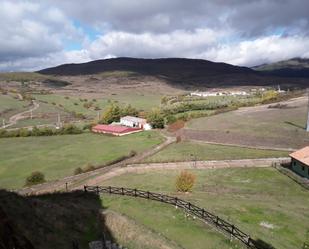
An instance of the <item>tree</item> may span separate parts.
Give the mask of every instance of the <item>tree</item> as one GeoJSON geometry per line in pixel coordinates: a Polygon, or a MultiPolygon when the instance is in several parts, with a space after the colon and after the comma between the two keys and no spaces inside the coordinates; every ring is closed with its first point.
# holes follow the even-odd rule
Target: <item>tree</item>
{"type": "Polygon", "coordinates": [[[164,128],[165,123],[164,121],[164,117],[162,113],[161,113],[159,109],[154,109],[147,115],[147,119],[148,123],[150,123],[153,128],[157,128],[161,129],[164,128]]]}
{"type": "Polygon", "coordinates": [[[121,109],[123,110],[121,111],[123,116],[128,116],[126,115],[133,116],[138,116],[138,111],[137,109],[133,107],[129,104],[129,106],[128,104],[125,108],[121,109]]]}
{"type": "Polygon", "coordinates": [[[24,185],[29,186],[37,184],[43,183],[45,182],[45,178],[44,174],[38,171],[34,171],[36,172],[32,172],[31,175],[26,178],[26,184],[24,185]]]}
{"type": "Polygon", "coordinates": [[[176,189],[181,192],[187,192],[191,191],[194,185],[196,178],[197,177],[193,174],[185,170],[180,173],[181,174],[177,177],[176,182],[176,189]]]}
{"type": "Polygon", "coordinates": [[[120,107],[117,105],[113,105],[115,104],[111,105],[103,112],[101,121],[99,122],[105,124],[109,124],[113,122],[119,122],[122,113],[120,107]]]}

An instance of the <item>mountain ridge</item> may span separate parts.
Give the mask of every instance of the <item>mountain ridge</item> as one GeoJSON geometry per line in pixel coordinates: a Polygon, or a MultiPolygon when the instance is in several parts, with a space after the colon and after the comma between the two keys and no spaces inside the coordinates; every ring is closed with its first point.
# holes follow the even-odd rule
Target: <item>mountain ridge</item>
{"type": "Polygon", "coordinates": [[[135,73],[134,77],[145,76],[154,76],[172,84],[212,86],[260,85],[266,86],[268,85],[287,84],[294,86],[302,86],[304,83],[302,79],[298,79],[288,80],[284,78],[279,78],[276,76],[246,67],[236,66],[221,62],[216,62],[200,59],[178,58],[141,59],[141,58],[120,57],[118,58],[104,59],[92,61],[84,63],[77,63],[65,64],[54,67],[44,69],[36,72],[41,74],[63,76],[69,76],[90,75],[107,72],[118,71],[126,71],[135,73]]]}

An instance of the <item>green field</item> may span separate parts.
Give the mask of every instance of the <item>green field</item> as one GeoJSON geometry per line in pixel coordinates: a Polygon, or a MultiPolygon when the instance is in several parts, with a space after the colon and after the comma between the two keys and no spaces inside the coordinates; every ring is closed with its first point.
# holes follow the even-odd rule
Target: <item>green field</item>
{"type": "Polygon", "coordinates": [[[139,93],[129,92],[124,94],[124,93],[120,94],[114,93],[112,95],[106,96],[106,98],[111,100],[118,101],[120,104],[125,105],[132,104],[130,105],[140,110],[150,111],[152,108],[159,107],[161,99],[162,96],[160,94],[148,93],[139,93]]]}
{"type": "Polygon", "coordinates": [[[43,171],[47,180],[51,180],[56,179],[73,174],[75,168],[84,166],[88,163],[98,166],[118,158],[129,154],[131,150],[135,150],[136,152],[140,152],[155,145],[160,143],[163,139],[156,131],[148,131],[121,137],[116,137],[92,134],[88,133],[79,135],[69,135],[46,137],[7,138],[0,139],[0,188],[18,188],[23,186],[26,177],[34,171],[43,171]]]}
{"type": "MultiPolygon", "coordinates": [[[[302,248],[306,233],[309,229],[309,192],[287,177],[283,175],[273,168],[236,168],[232,169],[191,170],[197,177],[197,181],[192,193],[188,194],[180,194],[175,191],[174,183],[179,171],[149,171],[145,173],[131,173],[116,177],[101,183],[106,186],[110,185],[136,188],[170,194],[190,201],[216,214],[239,227],[243,231],[248,233],[254,238],[259,238],[277,248],[289,249],[294,248],[302,248]]],[[[152,201],[115,196],[103,195],[103,204],[110,209],[124,214],[176,243],[184,248],[202,249],[207,248],[237,248],[230,245],[228,241],[218,233],[198,222],[192,220],[186,221],[183,212],[170,206],[152,201]]]]}
{"type": "Polygon", "coordinates": [[[200,139],[214,142],[236,144],[242,144],[254,146],[264,146],[282,148],[298,148],[307,145],[309,142],[309,135],[305,130],[307,115],[307,104],[308,100],[305,98],[301,98],[288,103],[286,108],[282,108],[252,107],[224,113],[209,117],[194,119],[187,123],[186,128],[191,134],[187,135],[192,138],[192,131],[195,131],[195,137],[199,137],[200,139]]]}
{"type": "Polygon", "coordinates": [[[233,146],[224,146],[220,145],[208,144],[200,142],[195,142],[183,141],[183,142],[171,144],[166,148],[158,153],[150,157],[145,160],[147,162],[167,162],[180,161],[203,160],[221,160],[244,159],[260,158],[279,157],[285,157],[289,155],[289,152],[283,151],[252,149],[233,146]]]}

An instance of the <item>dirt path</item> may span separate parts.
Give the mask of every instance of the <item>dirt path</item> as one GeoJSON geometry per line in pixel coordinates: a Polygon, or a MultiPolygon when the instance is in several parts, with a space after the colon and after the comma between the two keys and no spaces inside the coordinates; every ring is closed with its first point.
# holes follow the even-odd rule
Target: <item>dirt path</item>
{"type": "Polygon", "coordinates": [[[148,171],[159,170],[172,170],[195,169],[199,169],[204,170],[226,168],[236,168],[259,167],[271,167],[273,163],[289,162],[291,158],[287,158],[274,158],[252,159],[228,160],[199,161],[178,162],[168,163],[160,163],[138,164],[133,164],[126,167],[120,168],[116,168],[112,170],[105,174],[86,182],[85,185],[102,185],[102,182],[117,176],[129,173],[143,173],[148,171]]]}
{"type": "Polygon", "coordinates": [[[127,165],[133,164],[137,163],[141,161],[145,158],[150,156],[158,152],[170,144],[175,142],[175,138],[171,137],[166,137],[166,140],[162,143],[148,150],[133,157],[112,165],[106,166],[93,171],[92,171],[77,175],[65,177],[65,178],[54,181],[47,182],[43,184],[36,185],[32,187],[24,188],[16,191],[19,193],[27,195],[28,194],[37,194],[46,192],[50,192],[62,190],[66,188],[66,183],[69,188],[78,188],[83,186],[87,182],[91,182],[92,179],[99,179],[103,175],[114,169],[125,167],[127,165]]]}
{"type": "Polygon", "coordinates": [[[25,115],[28,114],[29,114],[39,108],[40,104],[33,100],[32,102],[33,106],[33,108],[32,106],[29,110],[19,113],[18,113],[9,118],[9,123],[4,126],[3,128],[6,128],[11,126],[16,125],[19,120],[25,119],[25,115]]]}

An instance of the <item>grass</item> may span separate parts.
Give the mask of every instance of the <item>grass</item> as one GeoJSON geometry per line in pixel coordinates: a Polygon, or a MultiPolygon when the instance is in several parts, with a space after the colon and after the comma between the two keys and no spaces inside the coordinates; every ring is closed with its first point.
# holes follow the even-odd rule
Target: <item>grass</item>
{"type": "Polygon", "coordinates": [[[182,141],[183,142],[172,144],[163,150],[156,154],[146,159],[146,162],[166,162],[181,161],[202,160],[221,160],[244,159],[259,158],[280,157],[284,157],[288,156],[289,152],[283,151],[252,149],[233,146],[224,146],[220,145],[208,144],[200,142],[196,142],[182,141]]]}
{"type": "MultiPolygon", "coordinates": [[[[68,112],[72,112],[81,113],[88,116],[93,117],[98,113],[93,108],[91,109],[85,108],[83,105],[87,102],[81,100],[81,98],[70,96],[67,97],[63,95],[51,94],[47,94],[49,95],[35,95],[35,98],[42,101],[47,101],[50,106],[52,103],[56,103],[57,107],[68,112]]],[[[107,101],[103,100],[98,100],[92,104],[95,106],[97,106],[102,109],[107,105],[107,101]]],[[[93,100],[91,99],[87,99],[89,102],[93,100]]],[[[86,99],[82,98],[82,100],[86,99]]]]}
{"type": "MultiPolygon", "coordinates": [[[[293,248],[301,248],[305,239],[306,232],[309,228],[309,192],[273,168],[234,168],[230,169],[191,170],[197,177],[197,181],[192,193],[188,194],[180,194],[175,191],[174,183],[179,171],[150,171],[142,173],[132,173],[115,177],[102,183],[106,185],[130,187],[170,194],[190,201],[216,214],[234,224],[255,238],[259,238],[271,244],[276,248],[288,249],[293,248]],[[271,224],[273,228],[262,227],[263,222],[271,224]]],[[[124,214],[146,226],[154,230],[185,248],[226,248],[231,248],[225,238],[203,225],[191,220],[186,221],[182,212],[176,210],[172,207],[163,204],[145,200],[104,195],[103,199],[108,208],[124,214]]]]}
{"type": "Polygon", "coordinates": [[[175,249],[182,249],[177,244],[170,241],[163,236],[148,228],[144,226],[140,223],[137,223],[136,220],[131,219],[124,215],[114,212],[110,210],[105,210],[104,214],[104,218],[105,224],[113,235],[113,236],[119,244],[123,245],[125,244],[127,248],[138,249],[160,249],[164,248],[175,249]]]}
{"type": "Polygon", "coordinates": [[[138,109],[148,111],[152,109],[152,108],[159,107],[160,105],[162,95],[153,93],[142,93],[127,92],[127,93],[123,94],[125,93],[120,94],[114,93],[106,97],[111,100],[118,101],[120,104],[125,105],[132,104],[130,105],[138,109]]]}
{"type": "Polygon", "coordinates": [[[213,136],[208,141],[232,143],[247,144],[264,146],[271,146],[280,148],[284,147],[289,148],[299,148],[309,143],[309,134],[305,132],[305,128],[307,115],[307,99],[302,99],[302,100],[289,105],[290,108],[284,109],[275,109],[271,108],[257,109],[256,107],[248,108],[246,112],[241,110],[224,113],[209,117],[205,117],[192,120],[188,122],[186,128],[192,130],[213,136]]]}
{"type": "Polygon", "coordinates": [[[82,167],[88,163],[98,166],[125,155],[129,154],[132,149],[138,152],[145,150],[161,142],[163,138],[155,131],[148,131],[121,137],[116,137],[92,134],[90,133],[78,135],[69,135],[46,137],[7,138],[0,139],[0,188],[19,188],[23,186],[25,182],[25,178],[34,171],[40,171],[44,173],[47,180],[52,180],[73,174],[75,168],[82,167]]]}

